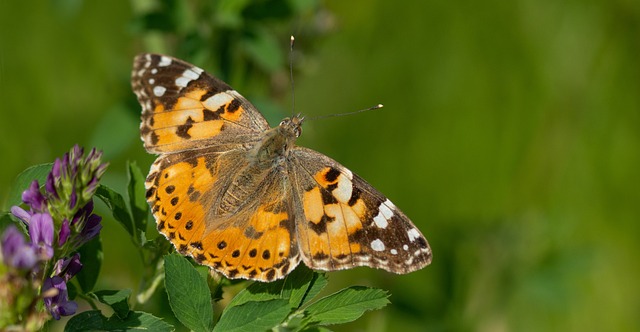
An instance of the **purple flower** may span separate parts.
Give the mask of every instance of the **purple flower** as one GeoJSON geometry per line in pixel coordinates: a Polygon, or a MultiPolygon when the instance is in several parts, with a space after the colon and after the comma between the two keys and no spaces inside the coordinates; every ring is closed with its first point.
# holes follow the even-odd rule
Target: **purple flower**
{"type": "Polygon", "coordinates": [[[31,184],[29,188],[23,192],[22,197],[23,202],[29,205],[33,210],[41,212],[46,208],[45,198],[40,191],[40,188],[37,180],[34,180],[31,184]]]}
{"type": "Polygon", "coordinates": [[[70,225],[68,219],[65,218],[62,222],[58,236],[58,246],[62,247],[66,242],[69,237],[71,232],[70,225]]]}
{"type": "Polygon", "coordinates": [[[11,208],[11,213],[16,217],[23,221],[24,223],[28,225],[30,221],[32,214],[32,213],[26,211],[20,207],[18,206],[14,206],[12,207],[11,208]]]}
{"type": "MultiPolygon", "coordinates": [[[[53,170],[49,173],[47,177],[47,181],[45,183],[45,188],[48,193],[51,197],[58,198],[58,193],[56,189],[56,183],[55,179],[59,178],[59,176],[55,176],[53,170]]],[[[56,169],[56,165],[57,165],[61,164],[60,163],[58,158],[54,163],[53,169],[55,170],[56,169]]],[[[59,167],[61,166],[58,166],[58,174],[59,172],[59,167]]]]}
{"type": "Polygon", "coordinates": [[[45,279],[42,290],[45,305],[54,319],[59,320],[61,316],[73,315],[77,309],[77,303],[73,301],[69,301],[66,283],[62,277],[54,276],[54,277],[45,279]]]}
{"type": "Polygon", "coordinates": [[[91,214],[86,221],[84,226],[80,234],[80,237],[83,244],[94,238],[100,231],[102,227],[101,222],[101,217],[95,214],[91,214]]]}
{"type": "Polygon", "coordinates": [[[80,256],[78,252],[75,255],[69,258],[63,259],[59,259],[56,263],[54,267],[54,274],[61,277],[66,281],[68,281],[74,276],[81,270],[83,266],[80,260],[80,256]]]}
{"type": "Polygon", "coordinates": [[[29,270],[33,268],[37,262],[37,258],[35,250],[27,243],[26,243],[23,235],[15,226],[11,225],[5,231],[0,244],[2,248],[2,258],[5,264],[20,269],[29,270]]]}
{"type": "Polygon", "coordinates": [[[29,232],[32,244],[40,257],[46,260],[50,259],[53,255],[54,251],[52,245],[54,237],[54,226],[52,217],[48,214],[44,213],[36,213],[31,218],[29,226],[29,232]]]}

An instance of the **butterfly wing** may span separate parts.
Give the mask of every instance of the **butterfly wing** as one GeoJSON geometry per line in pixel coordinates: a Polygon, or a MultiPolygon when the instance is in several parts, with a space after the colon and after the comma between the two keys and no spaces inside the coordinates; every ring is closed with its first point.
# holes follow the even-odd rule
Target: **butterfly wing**
{"type": "Polygon", "coordinates": [[[132,75],[132,88],[142,106],[141,136],[148,153],[167,153],[220,145],[234,145],[255,139],[258,134],[269,128],[268,123],[252,104],[225,83],[191,64],[168,56],[153,54],[139,54],[134,60],[132,75]]]}
{"type": "Polygon", "coordinates": [[[304,263],[312,268],[331,271],[351,268],[357,266],[367,266],[401,274],[417,270],[429,264],[432,257],[431,250],[426,239],[404,213],[378,191],[361,178],[330,158],[310,149],[298,147],[291,151],[292,170],[294,189],[294,204],[299,247],[304,263]]]}
{"type": "Polygon", "coordinates": [[[147,179],[147,198],[160,230],[181,254],[191,256],[200,263],[208,266],[230,278],[242,278],[263,281],[270,281],[283,277],[296,267],[300,261],[290,203],[290,192],[286,190],[285,180],[277,169],[249,163],[244,152],[240,150],[222,151],[212,148],[202,150],[197,154],[188,151],[162,156],[155,162],[147,179]]]}

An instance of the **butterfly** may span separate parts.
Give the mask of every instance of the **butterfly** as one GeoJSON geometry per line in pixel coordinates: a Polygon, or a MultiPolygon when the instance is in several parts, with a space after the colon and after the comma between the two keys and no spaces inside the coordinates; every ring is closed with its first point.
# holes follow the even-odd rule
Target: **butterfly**
{"type": "Polygon", "coordinates": [[[285,118],[278,126],[271,128],[264,117],[251,103],[225,83],[193,65],[169,56],[154,54],[141,54],[135,57],[132,73],[132,87],[142,107],[140,134],[146,151],[159,155],[152,165],[145,182],[146,196],[159,230],[175,247],[177,251],[233,279],[240,278],[268,282],[284,277],[301,262],[313,269],[331,271],[366,266],[403,274],[420,269],[431,262],[432,252],[426,239],[411,221],[388,199],[364,180],[334,160],[318,152],[295,145],[305,118],[298,116],[285,118]]]}

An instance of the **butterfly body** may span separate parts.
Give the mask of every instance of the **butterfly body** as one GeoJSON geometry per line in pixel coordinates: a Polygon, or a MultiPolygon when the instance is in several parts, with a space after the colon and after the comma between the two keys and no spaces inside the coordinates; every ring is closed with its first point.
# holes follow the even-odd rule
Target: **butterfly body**
{"type": "Polygon", "coordinates": [[[147,198],[160,231],[179,251],[231,278],[271,281],[285,276],[302,261],[311,268],[331,271],[361,266],[380,268],[397,273],[407,273],[428,265],[431,260],[431,250],[424,236],[394,204],[362,179],[332,159],[315,151],[294,144],[300,135],[303,118],[298,116],[284,119],[278,126],[270,128],[262,115],[243,97],[224,83],[195,66],[174,58],[152,54],[143,54],[136,57],[132,76],[132,86],[142,106],[141,136],[147,151],[160,155],[152,166],[146,182],[147,198]]]}

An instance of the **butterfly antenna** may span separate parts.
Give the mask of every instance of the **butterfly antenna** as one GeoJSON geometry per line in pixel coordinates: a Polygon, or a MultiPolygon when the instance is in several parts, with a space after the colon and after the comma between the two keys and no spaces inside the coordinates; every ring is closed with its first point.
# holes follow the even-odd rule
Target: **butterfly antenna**
{"type": "Polygon", "coordinates": [[[291,110],[292,117],[293,117],[295,110],[295,94],[294,87],[293,66],[293,53],[294,43],[295,39],[293,35],[291,35],[290,40],[290,53],[289,62],[291,90],[292,108],[292,112],[291,110]]]}
{"type": "Polygon", "coordinates": [[[328,118],[333,117],[338,117],[342,116],[351,115],[364,112],[378,109],[383,108],[383,104],[377,104],[377,105],[364,109],[363,109],[356,111],[344,113],[332,114],[318,116],[306,119],[309,120],[315,120],[328,118]]]}

